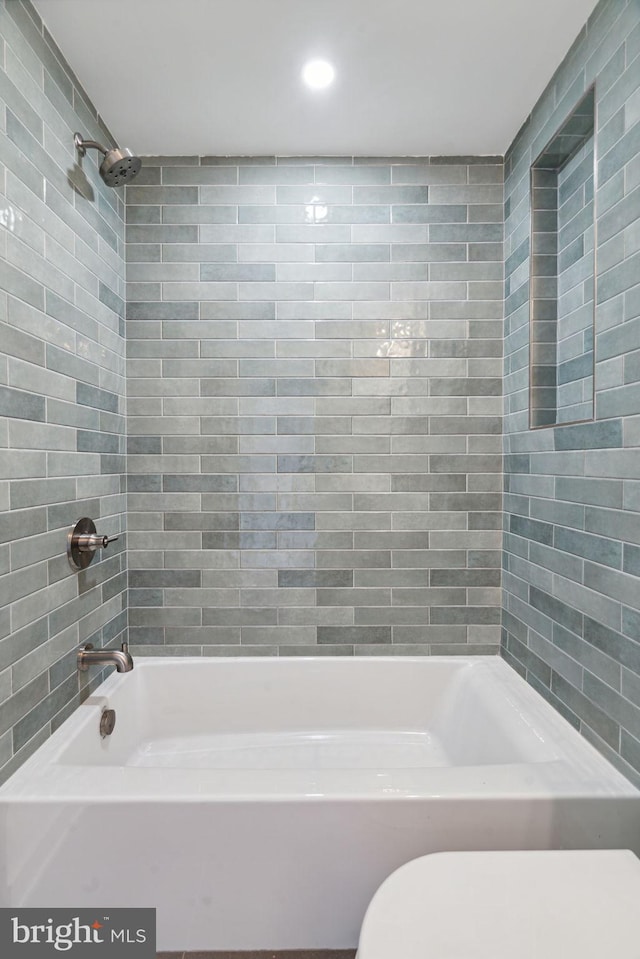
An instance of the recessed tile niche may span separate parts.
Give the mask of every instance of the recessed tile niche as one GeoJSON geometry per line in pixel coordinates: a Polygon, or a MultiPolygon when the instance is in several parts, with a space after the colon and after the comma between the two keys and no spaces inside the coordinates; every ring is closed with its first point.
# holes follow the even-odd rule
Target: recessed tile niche
{"type": "Polygon", "coordinates": [[[591,86],[531,166],[530,391],[530,427],[536,428],[594,419],[595,213],[595,89],[591,86]]]}

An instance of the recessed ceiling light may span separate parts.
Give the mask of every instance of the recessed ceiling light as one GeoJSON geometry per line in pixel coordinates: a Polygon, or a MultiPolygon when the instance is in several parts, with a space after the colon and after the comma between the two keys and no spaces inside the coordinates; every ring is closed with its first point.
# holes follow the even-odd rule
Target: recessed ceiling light
{"type": "Polygon", "coordinates": [[[335,76],[335,70],[332,64],[325,60],[319,59],[315,59],[306,63],[303,69],[302,74],[303,79],[306,84],[313,89],[323,89],[331,84],[335,76]]]}

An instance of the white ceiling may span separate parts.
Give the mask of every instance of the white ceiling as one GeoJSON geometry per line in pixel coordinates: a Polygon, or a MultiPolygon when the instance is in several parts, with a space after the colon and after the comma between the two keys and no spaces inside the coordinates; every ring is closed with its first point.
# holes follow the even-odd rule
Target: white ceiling
{"type": "Polygon", "coordinates": [[[294,155],[444,155],[503,154],[595,5],[595,0],[34,0],[40,14],[120,144],[141,154],[294,155]],[[311,92],[300,81],[301,66],[311,57],[328,58],[336,67],[336,81],[327,91],[311,92]]]}

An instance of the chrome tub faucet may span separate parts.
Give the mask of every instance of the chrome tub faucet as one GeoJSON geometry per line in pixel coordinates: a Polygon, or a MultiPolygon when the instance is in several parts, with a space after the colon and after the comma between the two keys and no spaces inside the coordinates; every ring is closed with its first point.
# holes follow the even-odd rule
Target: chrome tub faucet
{"type": "Polygon", "coordinates": [[[134,667],[133,659],[128,650],[128,644],[123,642],[120,649],[95,649],[91,643],[87,643],[78,650],[77,657],[77,667],[79,671],[87,671],[91,665],[115,665],[117,672],[126,672],[131,671],[134,667]]]}

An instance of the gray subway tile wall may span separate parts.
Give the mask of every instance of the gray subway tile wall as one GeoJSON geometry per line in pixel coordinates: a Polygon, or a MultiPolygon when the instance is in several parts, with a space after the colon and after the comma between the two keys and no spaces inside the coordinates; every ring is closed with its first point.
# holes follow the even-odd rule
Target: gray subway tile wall
{"type": "Polygon", "coordinates": [[[593,347],[595,270],[594,245],[594,144],[592,136],[583,149],[567,163],[558,176],[558,306],[559,310],[557,332],[557,423],[593,419],[593,381],[594,359],[593,347]]]}
{"type": "Polygon", "coordinates": [[[498,158],[164,158],[148,158],[140,179],[127,187],[128,498],[130,532],[130,638],[134,652],[199,653],[211,655],[474,653],[498,652],[500,630],[502,263],[502,160],[498,158]]]}
{"type": "Polygon", "coordinates": [[[102,141],[112,139],[28,0],[0,0],[0,190],[0,764],[2,780],[73,710],[89,687],[76,679],[75,648],[79,642],[118,643],[129,632],[135,655],[368,655],[498,652],[501,622],[506,660],[629,777],[640,781],[640,607],[635,580],[640,570],[640,378],[638,264],[640,25],[636,2],[602,0],[505,158],[225,157],[147,157],[140,178],[124,194],[104,188],[91,155],[78,168],[71,140],[75,128],[102,141]],[[535,431],[528,430],[529,164],[594,79],[598,97],[596,421],[535,431]],[[65,533],[81,513],[94,516],[110,532],[130,530],[129,594],[123,538],[79,578],[70,572],[64,556],[65,533]],[[504,571],[502,564],[502,385],[504,389],[504,571]],[[503,368],[503,292],[506,297],[506,348],[503,368]],[[125,381],[127,385],[127,454],[125,459],[125,381]]]}
{"type": "Polygon", "coordinates": [[[638,229],[636,192],[639,172],[640,125],[636,105],[640,88],[640,21],[637,2],[601,1],[508,152],[505,170],[505,520],[503,656],[631,780],[640,783],[640,700],[638,696],[640,603],[636,560],[640,534],[640,432],[640,371],[635,361],[638,345],[640,235],[638,229]],[[593,81],[596,85],[597,219],[595,353],[596,420],[592,423],[528,431],[529,165],[593,81]]]}
{"type": "Polygon", "coordinates": [[[79,169],[72,139],[77,128],[90,138],[112,139],[30,4],[14,0],[0,2],[0,457],[0,781],[7,777],[80,702],[100,678],[78,681],[74,651],[80,642],[90,640],[97,645],[118,643],[126,631],[126,564],[123,537],[83,574],[72,573],[65,556],[67,531],[81,515],[90,515],[109,533],[125,532],[125,507],[124,206],[122,196],[102,185],[93,155],[79,169]]]}

